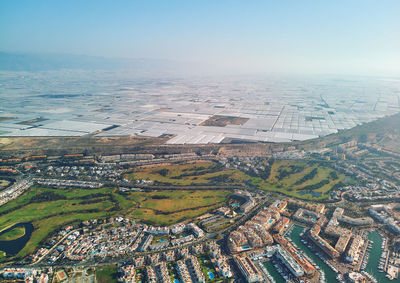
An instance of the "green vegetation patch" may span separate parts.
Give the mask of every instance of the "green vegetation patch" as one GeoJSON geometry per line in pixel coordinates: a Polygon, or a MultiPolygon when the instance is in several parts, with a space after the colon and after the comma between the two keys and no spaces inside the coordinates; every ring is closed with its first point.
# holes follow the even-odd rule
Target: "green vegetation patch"
{"type": "MultiPolygon", "coordinates": [[[[113,216],[121,215],[142,220],[153,225],[170,225],[188,219],[196,217],[225,204],[232,192],[225,190],[166,190],[147,192],[135,191],[131,192],[122,192],[115,188],[81,189],[72,189],[50,188],[34,186],[19,197],[0,207],[0,231],[15,224],[23,222],[31,222],[35,228],[28,243],[15,257],[6,259],[19,259],[35,251],[46,238],[57,230],[69,224],[97,218],[107,218],[113,216]]],[[[345,176],[330,167],[325,163],[306,161],[269,161],[265,165],[266,170],[258,174],[249,171],[245,173],[235,169],[228,169],[214,162],[206,161],[173,165],[165,165],[149,168],[141,168],[124,176],[133,180],[140,179],[150,179],[162,183],[179,186],[197,184],[240,185],[247,183],[264,190],[277,192],[303,199],[316,200],[322,200],[328,197],[330,190],[344,182],[345,176]]],[[[2,237],[17,237],[22,231],[14,230],[2,237]]],[[[5,260],[3,255],[0,261],[5,260]]]]}
{"type": "Polygon", "coordinates": [[[98,267],[95,273],[96,281],[99,283],[107,283],[118,282],[118,273],[117,266],[115,265],[108,265],[106,266],[98,267]]]}
{"type": "Polygon", "coordinates": [[[8,241],[17,239],[25,235],[25,228],[23,227],[17,227],[7,232],[0,235],[0,241],[8,241]]]}
{"type": "MultiPolygon", "coordinates": [[[[139,168],[125,175],[124,178],[132,181],[141,180],[152,180],[154,184],[179,186],[200,185],[238,185],[251,184],[254,186],[265,190],[278,192],[302,199],[313,200],[322,200],[328,198],[331,189],[344,183],[345,175],[341,174],[329,166],[329,164],[316,161],[304,161],[282,160],[275,161],[271,159],[264,163],[264,170],[258,170],[257,173],[253,170],[249,170],[245,172],[235,169],[228,169],[212,161],[200,161],[192,163],[170,165],[162,165],[155,167],[139,168]]],[[[144,210],[135,212],[141,215],[147,215],[151,218],[155,217],[151,212],[144,210]]]]}
{"type": "Polygon", "coordinates": [[[238,170],[228,169],[217,163],[210,161],[200,161],[192,163],[171,165],[171,164],[166,165],[166,164],[155,167],[140,168],[136,169],[131,172],[124,175],[124,178],[131,181],[142,180],[152,180],[155,184],[166,185],[184,186],[195,185],[225,185],[229,184],[242,185],[244,180],[248,180],[249,177],[238,170]]]}
{"type": "MultiPolygon", "coordinates": [[[[224,204],[231,192],[223,190],[182,190],[150,192],[121,192],[115,188],[83,189],[65,189],[34,186],[19,197],[0,207],[0,231],[15,224],[28,221],[34,225],[34,230],[27,244],[13,259],[21,258],[35,251],[41,243],[52,233],[70,223],[79,222],[92,219],[123,215],[136,218],[157,225],[173,224],[182,220],[198,216],[208,211],[224,204]]],[[[13,230],[3,235],[3,237],[10,237],[12,231],[15,237],[20,233],[13,230]]]]}
{"type": "Polygon", "coordinates": [[[346,176],[338,172],[325,163],[310,161],[277,160],[270,166],[271,170],[268,178],[253,178],[252,184],[262,189],[270,191],[275,191],[301,199],[314,200],[322,200],[329,197],[329,192],[336,186],[343,184],[346,176]]]}
{"type": "Polygon", "coordinates": [[[129,215],[135,218],[138,218],[150,223],[157,225],[168,225],[198,216],[208,211],[216,208],[224,204],[229,197],[231,193],[225,190],[198,190],[194,191],[190,190],[171,190],[173,191],[143,192],[134,192],[128,197],[130,198],[138,203],[138,207],[129,215]]]}

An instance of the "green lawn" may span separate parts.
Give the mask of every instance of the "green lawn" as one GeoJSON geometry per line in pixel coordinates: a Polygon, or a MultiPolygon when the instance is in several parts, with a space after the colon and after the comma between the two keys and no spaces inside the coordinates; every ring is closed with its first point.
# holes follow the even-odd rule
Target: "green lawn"
{"type": "Polygon", "coordinates": [[[223,190],[200,190],[196,191],[180,190],[175,190],[173,191],[164,191],[144,193],[145,192],[136,192],[131,194],[130,198],[135,200],[138,204],[137,208],[130,214],[132,217],[141,219],[153,224],[164,225],[168,225],[198,216],[210,210],[223,205],[230,195],[230,192],[223,190]]]}
{"type": "Polygon", "coordinates": [[[343,181],[344,183],[345,175],[339,173],[334,169],[325,164],[316,163],[304,161],[300,161],[278,160],[280,161],[275,161],[271,167],[271,172],[269,178],[267,179],[256,178],[252,180],[253,184],[265,190],[278,192],[301,199],[312,200],[322,200],[329,197],[329,193],[333,186],[343,181]],[[282,178],[281,172],[287,172],[282,178]],[[296,171],[292,168],[301,168],[296,171]]]}
{"type": "MultiPolygon", "coordinates": [[[[270,174],[267,179],[263,179],[254,175],[250,176],[240,170],[232,169],[227,169],[211,161],[200,161],[192,163],[169,165],[163,165],[152,167],[139,168],[130,173],[126,174],[124,178],[132,181],[137,180],[150,180],[157,184],[164,184],[177,186],[210,184],[229,185],[242,185],[247,181],[261,189],[271,191],[278,192],[301,199],[312,200],[322,200],[329,197],[329,191],[337,184],[344,181],[345,176],[340,174],[326,163],[308,161],[279,160],[272,163],[270,174]],[[335,175],[334,179],[331,174],[335,175]]],[[[145,214],[150,218],[153,218],[152,212],[143,210],[135,213],[145,214]]]]}
{"type": "MultiPolygon", "coordinates": [[[[18,259],[31,253],[38,248],[41,242],[58,229],[72,223],[97,218],[103,218],[120,215],[124,215],[130,218],[137,219],[156,225],[170,225],[187,219],[191,219],[225,204],[232,192],[225,190],[179,190],[144,192],[120,192],[115,188],[83,189],[71,189],[49,188],[34,186],[19,197],[0,207],[0,231],[20,222],[31,222],[35,228],[30,239],[27,244],[13,259],[18,259]]],[[[344,180],[345,176],[337,172],[326,164],[301,161],[280,161],[273,162],[268,178],[252,177],[238,170],[223,168],[213,162],[208,161],[176,165],[147,168],[130,174],[134,178],[142,178],[147,179],[151,177],[160,182],[170,182],[181,185],[194,183],[199,184],[209,181],[225,185],[242,184],[247,180],[260,189],[281,193],[306,200],[322,200],[328,198],[331,188],[344,180]]],[[[16,237],[21,231],[11,231],[3,237],[16,237]]],[[[6,260],[2,257],[0,261],[6,260]]]]}
{"type": "MultiPolygon", "coordinates": [[[[47,238],[52,232],[73,222],[80,222],[85,220],[122,215],[142,220],[155,225],[167,225],[176,223],[183,220],[198,216],[208,211],[224,204],[231,192],[220,190],[201,190],[191,191],[187,190],[146,192],[134,192],[120,193],[116,188],[84,189],[69,189],[49,188],[34,186],[18,198],[11,201],[0,208],[0,231],[20,222],[31,222],[35,228],[30,239],[25,247],[13,258],[19,258],[34,252],[43,240],[47,238]]],[[[2,236],[7,237],[16,236],[18,232],[13,230],[2,236]]]]}
{"type": "Polygon", "coordinates": [[[7,241],[17,239],[25,235],[25,228],[23,227],[17,227],[1,235],[0,236],[0,241],[7,241]]]}
{"type": "Polygon", "coordinates": [[[200,161],[192,163],[171,165],[162,165],[155,167],[137,169],[125,175],[124,178],[131,181],[142,180],[150,180],[156,183],[179,186],[198,185],[212,185],[221,184],[226,185],[226,183],[235,184],[241,184],[243,178],[248,179],[243,173],[237,170],[227,169],[214,162],[208,161],[200,161]]]}
{"type": "Polygon", "coordinates": [[[95,273],[96,281],[99,283],[107,283],[118,282],[118,271],[116,265],[109,265],[105,266],[102,266],[97,268],[95,273]]]}
{"type": "Polygon", "coordinates": [[[201,270],[205,276],[206,282],[219,282],[221,279],[215,269],[213,265],[209,256],[205,254],[203,254],[198,257],[198,259],[201,270]],[[208,273],[208,272],[212,272],[214,276],[214,279],[210,279],[208,273]]]}

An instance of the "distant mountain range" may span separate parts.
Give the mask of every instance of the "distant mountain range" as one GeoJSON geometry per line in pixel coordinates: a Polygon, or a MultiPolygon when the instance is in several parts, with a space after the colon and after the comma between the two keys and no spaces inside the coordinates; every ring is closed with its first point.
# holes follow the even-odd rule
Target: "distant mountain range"
{"type": "Polygon", "coordinates": [[[142,72],[160,72],[178,71],[185,68],[184,64],[166,60],[150,59],[136,59],[108,58],[82,55],[54,54],[15,53],[0,51],[0,70],[7,71],[44,71],[66,69],[98,70],[101,69],[107,70],[126,69],[139,70],[142,72]]]}

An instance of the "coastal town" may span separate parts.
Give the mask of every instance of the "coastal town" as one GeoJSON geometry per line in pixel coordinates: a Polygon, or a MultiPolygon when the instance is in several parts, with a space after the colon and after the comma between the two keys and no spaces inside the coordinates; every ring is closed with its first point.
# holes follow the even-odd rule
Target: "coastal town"
{"type": "MultiPolygon", "coordinates": [[[[86,221],[79,224],[65,227],[47,241],[45,245],[28,258],[30,268],[4,268],[1,275],[6,279],[23,279],[27,282],[34,282],[33,278],[39,282],[46,282],[56,266],[63,266],[62,273],[58,271],[56,276],[74,277],[67,266],[79,266],[88,268],[94,263],[118,262],[120,278],[120,282],[172,282],[176,279],[180,282],[213,282],[214,279],[227,280],[243,278],[247,282],[277,282],[276,278],[282,278],[286,281],[299,282],[331,282],[326,278],[334,272],[336,280],[340,282],[380,282],[369,273],[371,253],[378,249],[383,251],[377,267],[379,272],[386,271],[388,279],[395,279],[398,275],[397,264],[399,260],[398,250],[389,250],[390,237],[400,232],[388,224],[386,232],[376,232],[377,223],[383,223],[384,214],[377,212],[370,214],[374,217],[353,218],[344,214],[344,209],[339,207],[334,210],[332,215],[327,217],[327,207],[323,204],[311,203],[283,197],[266,206],[259,207],[251,218],[229,229],[228,236],[221,241],[212,240],[215,236],[204,231],[194,223],[180,223],[167,227],[156,227],[137,223],[123,217],[86,221]],[[341,227],[341,223],[351,225],[351,229],[341,227]]],[[[378,211],[379,207],[373,206],[369,211],[378,211]]],[[[392,243],[394,248],[400,245],[392,243]]]]}
{"type": "MultiPolygon", "coordinates": [[[[0,270],[0,275],[5,281],[46,282],[95,282],[103,269],[112,268],[114,276],[120,282],[388,282],[399,279],[400,261],[400,207],[398,203],[400,188],[397,184],[396,175],[373,178],[372,173],[357,165],[360,161],[353,152],[364,144],[347,143],[318,151],[291,147],[260,158],[256,149],[253,157],[248,151],[242,157],[237,149],[202,153],[185,153],[94,155],[68,154],[57,156],[41,155],[1,159],[2,175],[10,184],[0,191],[2,198],[0,208],[9,213],[18,208],[18,199],[32,197],[27,204],[43,205],[48,202],[58,205],[64,202],[69,206],[82,205],[83,213],[91,213],[100,217],[79,217],[56,228],[38,242],[35,248],[17,261],[7,263],[0,270]],[[192,216],[176,221],[168,216],[170,212],[155,209],[156,217],[146,216],[155,205],[172,202],[170,195],[178,193],[185,198],[200,190],[206,194],[202,202],[212,197],[212,190],[227,194],[217,205],[209,206],[192,216]],[[279,188],[289,182],[292,175],[297,177],[292,183],[292,188],[279,194],[279,188]],[[260,189],[267,180],[277,189],[260,189]],[[168,224],[158,224],[154,222],[163,216],[168,224]],[[94,209],[104,204],[105,212],[94,209]],[[329,181],[316,181],[323,175],[329,181]],[[33,189],[38,191],[37,195],[29,196],[33,189]],[[141,196],[141,202],[135,202],[136,196],[141,196]],[[114,206],[105,206],[109,200],[114,206]],[[134,209],[143,209],[140,215],[134,209]],[[155,202],[151,207],[146,202],[155,202]]],[[[27,243],[39,224],[19,223],[20,226],[4,227],[2,234],[24,226],[27,243]]],[[[398,166],[389,157],[381,166],[398,166]]],[[[7,250],[11,254],[19,251],[7,250]]]]}
{"type": "Polygon", "coordinates": [[[196,1],[18,0],[0,0],[0,283],[383,283],[400,282],[400,0],[272,1],[196,1]]]}

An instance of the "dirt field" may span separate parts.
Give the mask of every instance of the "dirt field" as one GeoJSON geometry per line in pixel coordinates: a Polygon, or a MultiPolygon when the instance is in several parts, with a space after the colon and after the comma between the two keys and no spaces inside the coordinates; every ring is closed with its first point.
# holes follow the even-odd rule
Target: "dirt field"
{"type": "Polygon", "coordinates": [[[8,154],[15,157],[19,156],[47,154],[48,155],[56,155],[80,153],[87,152],[87,153],[106,154],[113,154],[145,147],[145,146],[162,144],[169,138],[136,137],[127,136],[115,137],[95,137],[88,135],[90,136],[76,137],[32,137],[0,138],[0,152],[3,154],[8,154]]]}
{"type": "Polygon", "coordinates": [[[224,127],[228,125],[242,125],[249,120],[248,118],[244,118],[231,116],[227,116],[215,115],[205,121],[200,124],[202,126],[209,126],[224,127]]]}

